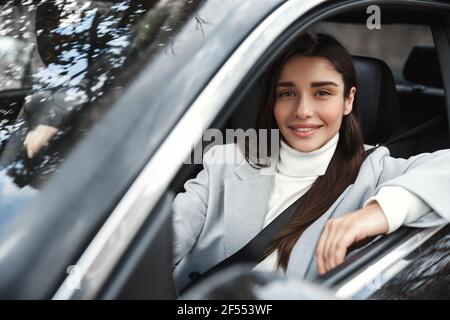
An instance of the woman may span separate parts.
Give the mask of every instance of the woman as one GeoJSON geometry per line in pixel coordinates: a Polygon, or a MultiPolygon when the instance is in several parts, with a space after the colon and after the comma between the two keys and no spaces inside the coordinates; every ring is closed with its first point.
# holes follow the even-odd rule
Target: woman
{"type": "Polygon", "coordinates": [[[289,206],[301,197],[301,202],[290,220],[273,240],[255,269],[262,270],[278,270],[290,275],[311,279],[318,273],[322,274],[342,263],[350,246],[363,239],[392,232],[404,224],[422,227],[440,224],[450,219],[450,201],[442,194],[450,188],[450,151],[446,150],[415,156],[407,160],[390,158],[388,148],[380,147],[366,158],[356,102],[357,87],[355,70],[349,53],[333,37],[323,34],[312,35],[308,34],[302,36],[281,55],[273,65],[266,86],[266,97],[258,112],[257,129],[280,129],[280,152],[269,155],[276,164],[271,174],[262,174],[262,166],[255,166],[249,157],[247,148],[240,148],[236,143],[212,147],[204,156],[204,170],[185,184],[185,192],[178,194],[173,204],[174,214],[176,281],[179,289],[184,287],[194,278],[238,251],[289,206]],[[222,159],[238,153],[237,163],[225,165],[222,159]]]}

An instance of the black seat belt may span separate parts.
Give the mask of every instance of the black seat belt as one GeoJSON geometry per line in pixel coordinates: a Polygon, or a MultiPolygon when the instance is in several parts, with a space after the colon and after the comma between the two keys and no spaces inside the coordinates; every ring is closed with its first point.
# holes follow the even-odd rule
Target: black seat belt
{"type": "Polygon", "coordinates": [[[371,153],[377,148],[381,146],[386,146],[389,150],[389,145],[406,140],[415,138],[432,129],[436,128],[442,121],[446,121],[446,114],[442,114],[416,127],[401,134],[392,136],[384,143],[378,144],[369,149],[366,150],[367,157],[371,153]]]}
{"type": "Polygon", "coordinates": [[[235,263],[245,263],[256,264],[268,248],[271,240],[275,238],[275,237],[289,221],[295,211],[300,205],[303,198],[302,196],[281,213],[268,225],[243,247],[238,251],[202,274],[199,277],[192,281],[184,288],[180,292],[181,295],[188,289],[221,270],[235,263]]]}
{"type": "Polygon", "coordinates": [[[438,116],[414,128],[396,136],[394,136],[388,139],[385,143],[381,144],[385,146],[402,141],[414,138],[418,136],[419,136],[425,132],[427,132],[431,129],[435,129],[440,123],[441,122],[446,120],[446,114],[442,114],[438,116]]]}

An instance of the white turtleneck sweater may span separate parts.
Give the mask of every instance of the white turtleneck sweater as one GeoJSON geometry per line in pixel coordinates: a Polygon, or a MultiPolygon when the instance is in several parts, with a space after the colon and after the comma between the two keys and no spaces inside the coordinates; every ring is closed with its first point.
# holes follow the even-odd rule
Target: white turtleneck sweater
{"type": "Polygon", "coordinates": [[[319,176],[324,175],[334,153],[340,136],[337,133],[333,138],[320,148],[311,152],[306,153],[295,150],[283,141],[281,141],[278,164],[277,169],[274,175],[274,182],[270,198],[268,204],[268,209],[263,227],[266,226],[288,207],[305,193],[306,193],[319,176]]]}
{"type": "MultiPolygon", "coordinates": [[[[324,175],[337,146],[339,136],[338,132],[333,138],[320,148],[311,152],[306,153],[297,151],[282,141],[280,146],[279,159],[274,177],[272,192],[268,203],[267,212],[263,227],[265,227],[296,200],[307,192],[311,186],[319,176],[324,175]]],[[[370,198],[365,202],[363,208],[375,201],[378,202],[387,219],[389,227],[388,233],[393,232],[403,224],[411,222],[431,210],[429,206],[420,199],[410,192],[401,187],[391,186],[387,186],[380,189],[377,195],[370,198]]],[[[255,270],[275,271],[277,257],[277,252],[274,252],[263,261],[256,266],[255,270]]]]}

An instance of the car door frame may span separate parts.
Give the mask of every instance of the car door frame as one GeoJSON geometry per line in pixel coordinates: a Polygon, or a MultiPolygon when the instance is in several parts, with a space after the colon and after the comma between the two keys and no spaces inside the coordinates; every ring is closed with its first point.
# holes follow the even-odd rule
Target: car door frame
{"type": "MultiPolygon", "coordinates": [[[[110,258],[104,263],[109,265],[102,279],[89,279],[85,277],[89,270],[95,264],[95,260],[105,256],[101,255],[102,249],[98,239],[112,239],[118,231],[117,226],[124,222],[123,217],[130,219],[139,214],[143,218],[150,212],[176,174],[184,160],[189,156],[193,145],[200,140],[202,132],[209,126],[220,113],[227,102],[235,97],[238,87],[241,92],[250,87],[252,83],[273,58],[278,55],[293,38],[312,24],[329,16],[354,8],[366,7],[377,1],[355,1],[333,2],[313,1],[306,3],[302,1],[288,1],[282,5],[264,20],[239,46],[210,81],[153,156],[124,197],[113,211],[107,222],[96,235],[86,251],[77,263],[86,272],[81,276],[91,284],[81,295],[74,295],[74,291],[67,286],[71,281],[68,276],[54,297],[58,299],[83,298],[94,298],[104,284],[109,274],[125,251],[129,243],[143,222],[138,222],[129,234],[128,242],[121,248],[114,247],[115,258],[110,258]],[[159,183],[157,187],[148,185],[149,179],[157,177],[159,183]],[[173,157],[173,147],[177,145],[177,156],[173,157]],[[115,228],[107,225],[109,221],[114,221],[115,228]],[[185,132],[194,132],[189,137],[185,132]]],[[[438,6],[438,4],[424,1],[407,1],[410,5],[438,6]]],[[[386,4],[404,4],[405,1],[386,1],[386,4]]],[[[231,107],[227,112],[233,112],[231,107]]]]}

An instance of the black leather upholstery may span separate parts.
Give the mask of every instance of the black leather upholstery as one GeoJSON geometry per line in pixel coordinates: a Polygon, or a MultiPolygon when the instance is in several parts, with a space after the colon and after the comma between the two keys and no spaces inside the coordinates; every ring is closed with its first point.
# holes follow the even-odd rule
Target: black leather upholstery
{"type": "Polygon", "coordinates": [[[383,61],[373,58],[357,56],[352,56],[357,75],[358,88],[357,93],[365,144],[375,144],[386,141],[394,132],[398,128],[400,121],[400,109],[394,79],[391,70],[383,61]]]}
{"type": "Polygon", "coordinates": [[[403,70],[404,79],[415,84],[419,84],[432,87],[443,88],[443,84],[436,49],[433,47],[415,46],[408,57],[403,70]]]}

